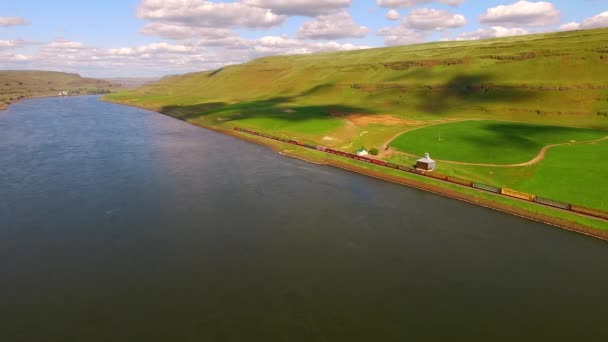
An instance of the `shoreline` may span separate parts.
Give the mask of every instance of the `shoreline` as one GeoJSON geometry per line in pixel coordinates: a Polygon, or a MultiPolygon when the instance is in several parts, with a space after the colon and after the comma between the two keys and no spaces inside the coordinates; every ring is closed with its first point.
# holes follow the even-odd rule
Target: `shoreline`
{"type": "MultiPolygon", "coordinates": [[[[164,115],[187,123],[194,126],[237,138],[238,139],[263,146],[281,155],[314,164],[330,166],[393,183],[410,187],[428,192],[495,210],[577,233],[603,240],[608,242],[608,230],[601,230],[579,223],[541,213],[537,213],[524,209],[515,207],[484,198],[416,180],[396,176],[385,173],[356,166],[330,159],[326,159],[322,162],[314,161],[302,156],[286,152],[273,145],[262,140],[251,137],[228,128],[221,128],[204,126],[193,123],[150,108],[128,103],[114,102],[101,97],[100,100],[105,102],[133,107],[150,111],[164,115]]],[[[581,217],[587,217],[589,216],[572,213],[581,217]]],[[[601,221],[602,219],[592,218],[601,221]]]]}
{"type": "MultiPolygon", "coordinates": [[[[40,95],[25,97],[18,99],[8,103],[4,103],[0,104],[0,111],[2,111],[7,110],[10,106],[18,103],[22,101],[34,99],[53,98],[58,97],[56,98],[63,97],[68,97],[89,96],[100,96],[100,98],[108,94],[103,94],[99,93],[101,94],[89,94],[67,95],[40,95]]],[[[114,103],[115,102],[105,101],[110,103],[114,103]]]]}
{"type": "MultiPolygon", "coordinates": [[[[8,109],[10,106],[18,103],[25,100],[36,99],[46,98],[61,97],[67,97],[71,95],[62,96],[64,95],[38,95],[36,96],[24,97],[13,101],[8,103],[3,103],[0,107],[0,111],[8,109]]],[[[85,96],[83,95],[74,95],[77,96],[85,96]]],[[[94,95],[96,94],[92,94],[90,95],[94,95]]],[[[97,95],[101,95],[103,94],[99,94],[97,95]]]]}

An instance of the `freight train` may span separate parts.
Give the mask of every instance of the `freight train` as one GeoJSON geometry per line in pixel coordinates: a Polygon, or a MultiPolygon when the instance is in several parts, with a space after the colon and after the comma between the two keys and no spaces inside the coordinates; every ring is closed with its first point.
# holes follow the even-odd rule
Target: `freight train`
{"type": "Polygon", "coordinates": [[[455,177],[442,175],[434,172],[428,172],[411,167],[392,163],[377,159],[371,158],[333,149],[327,147],[298,142],[296,140],[273,136],[255,131],[236,127],[234,130],[245,133],[312,149],[322,152],[331,154],[393,169],[417,174],[439,180],[448,182],[459,185],[473,188],[505,196],[552,207],[608,220],[608,212],[600,210],[574,205],[513,190],[461,179],[455,177]]]}

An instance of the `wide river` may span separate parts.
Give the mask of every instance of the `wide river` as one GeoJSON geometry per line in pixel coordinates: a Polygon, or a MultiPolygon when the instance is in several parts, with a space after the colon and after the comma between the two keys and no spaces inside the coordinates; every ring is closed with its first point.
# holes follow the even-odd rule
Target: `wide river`
{"type": "Polygon", "coordinates": [[[98,96],[38,99],[19,102],[0,114],[0,342],[29,341],[112,341],[309,341],[532,340],[608,341],[608,244],[592,238],[451,199],[328,167],[283,157],[263,147],[202,129],[157,113],[99,101],[98,96]]]}

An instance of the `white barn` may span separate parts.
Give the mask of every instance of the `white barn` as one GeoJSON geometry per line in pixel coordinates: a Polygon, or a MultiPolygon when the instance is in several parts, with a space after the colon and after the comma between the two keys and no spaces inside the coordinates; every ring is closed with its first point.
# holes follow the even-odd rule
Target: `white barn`
{"type": "Polygon", "coordinates": [[[427,171],[433,171],[436,167],[436,162],[432,159],[430,158],[430,154],[425,152],[425,156],[422,158],[417,160],[416,167],[418,169],[424,170],[427,171]]]}

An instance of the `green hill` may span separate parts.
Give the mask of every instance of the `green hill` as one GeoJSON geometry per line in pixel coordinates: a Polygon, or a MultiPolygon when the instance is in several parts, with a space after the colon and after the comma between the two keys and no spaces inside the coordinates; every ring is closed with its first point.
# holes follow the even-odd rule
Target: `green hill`
{"type": "Polygon", "coordinates": [[[446,42],[355,51],[306,55],[267,57],[209,72],[196,73],[166,78],[132,93],[112,98],[125,100],[136,99],[140,103],[172,112],[195,114],[202,111],[196,105],[206,104],[212,105],[248,102],[252,105],[337,107],[347,111],[371,113],[388,113],[402,117],[427,119],[453,117],[501,119],[538,123],[564,124],[581,127],[608,128],[608,34],[608,29],[599,29],[463,42],[446,42]]]}
{"type": "MultiPolygon", "coordinates": [[[[220,128],[245,127],[353,152],[360,147],[379,147],[380,158],[398,162],[412,162],[416,155],[436,150],[449,161],[507,164],[529,161],[546,145],[564,145],[548,152],[552,161],[563,151],[562,164],[577,163],[578,159],[570,161],[569,143],[577,143],[572,147],[591,153],[602,153],[608,140],[582,148],[578,144],[608,136],[608,28],[532,35],[475,41],[455,41],[322,54],[267,57],[217,70],[169,77],[135,90],[108,95],[109,100],[153,109],[202,126],[220,128]],[[417,130],[431,125],[440,129],[417,130]]],[[[572,174],[571,166],[542,173],[544,159],[538,156],[527,166],[497,165],[496,172],[486,165],[458,165],[439,162],[437,167],[447,173],[526,190],[533,184],[537,194],[547,193],[563,201],[571,200],[570,192],[552,188],[572,174]]],[[[603,169],[593,175],[584,177],[585,181],[572,180],[578,189],[577,203],[598,206],[608,209],[608,203],[596,189],[608,186],[603,169]]]]}
{"type": "Polygon", "coordinates": [[[66,92],[71,95],[82,94],[92,94],[107,93],[116,88],[114,84],[103,80],[84,78],[77,74],[47,71],[0,71],[0,108],[19,99],[42,96],[53,96],[57,95],[61,92],[66,92]]]}

